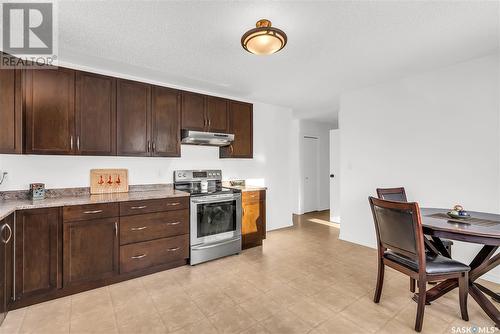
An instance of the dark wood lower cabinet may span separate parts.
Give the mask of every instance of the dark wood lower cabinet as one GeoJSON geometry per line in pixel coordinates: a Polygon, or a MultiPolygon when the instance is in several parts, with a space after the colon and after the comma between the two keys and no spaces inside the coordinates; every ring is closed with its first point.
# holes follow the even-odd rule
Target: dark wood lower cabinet
{"type": "Polygon", "coordinates": [[[250,192],[244,192],[242,198],[242,248],[245,249],[261,245],[266,236],[266,212],[265,191],[252,191],[250,192]]]}
{"type": "Polygon", "coordinates": [[[13,236],[12,235],[14,218],[14,213],[0,221],[0,325],[6,317],[8,305],[12,297],[12,255],[13,236]]]}
{"type": "Polygon", "coordinates": [[[118,235],[118,231],[119,217],[115,218],[98,219],[75,222],[65,222],[63,228],[64,231],[63,238],[64,249],[63,254],[63,278],[64,286],[106,278],[118,274],[118,252],[119,248],[118,235]]]}
{"type": "Polygon", "coordinates": [[[130,202],[93,204],[17,211],[14,222],[13,216],[0,221],[0,321],[2,317],[2,298],[12,302],[7,305],[7,309],[14,309],[114,283],[187,264],[189,257],[189,197],[148,200],[130,202]],[[8,236],[6,224],[15,232],[15,251],[10,243],[2,243],[8,236]],[[119,207],[123,207],[124,211],[120,216],[119,207]],[[11,291],[15,292],[15,298],[11,298],[11,291]],[[125,244],[119,245],[122,237],[125,244]],[[125,224],[120,228],[122,218],[125,224]]]}
{"type": "Polygon", "coordinates": [[[23,210],[16,213],[15,244],[15,254],[14,258],[15,274],[15,299],[17,300],[33,296],[50,293],[62,287],[62,232],[60,214],[60,208],[51,208],[47,209],[43,209],[23,210]]]}

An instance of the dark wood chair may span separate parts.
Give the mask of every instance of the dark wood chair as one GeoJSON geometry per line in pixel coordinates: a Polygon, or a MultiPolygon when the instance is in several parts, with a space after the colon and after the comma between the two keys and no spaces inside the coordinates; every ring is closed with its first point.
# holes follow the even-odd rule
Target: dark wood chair
{"type": "Polygon", "coordinates": [[[406,192],[404,187],[399,187],[395,188],[376,188],[377,196],[380,199],[394,201],[407,202],[406,192]]]}
{"type": "Polygon", "coordinates": [[[418,302],[415,329],[419,333],[422,328],[424,312],[426,301],[426,282],[448,279],[457,279],[459,283],[459,302],[462,319],[468,321],[467,301],[468,291],[468,274],[470,267],[462,263],[438,254],[426,253],[419,206],[416,202],[411,203],[396,201],[390,201],[369,197],[370,203],[376,230],[378,249],[378,271],[377,284],[373,302],[378,303],[381,297],[384,277],[385,265],[405,274],[418,281],[418,302]]]}
{"type": "MultiPolygon", "coordinates": [[[[398,187],[394,188],[376,188],[377,196],[379,199],[403,202],[407,202],[407,198],[406,193],[404,187],[398,187]]],[[[442,244],[447,251],[451,259],[451,247],[453,244],[452,240],[441,239],[442,244]]],[[[410,291],[415,292],[416,287],[416,283],[414,279],[410,277],[410,291]]],[[[424,242],[429,246],[433,248],[437,252],[436,246],[428,239],[424,239],[424,242]]],[[[432,282],[433,284],[436,282],[432,282]]]]}

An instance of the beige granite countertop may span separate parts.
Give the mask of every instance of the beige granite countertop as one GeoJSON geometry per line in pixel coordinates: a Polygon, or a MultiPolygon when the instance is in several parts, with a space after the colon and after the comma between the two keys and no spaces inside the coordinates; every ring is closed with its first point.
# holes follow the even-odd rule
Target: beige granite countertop
{"type": "Polygon", "coordinates": [[[67,196],[48,198],[41,200],[9,199],[0,201],[0,220],[6,217],[17,210],[67,206],[89,204],[116,202],[122,202],[140,200],[159,199],[177,197],[190,197],[188,193],[174,189],[170,186],[165,186],[164,188],[152,190],[136,191],[125,193],[72,196],[67,196]]]}
{"type": "Polygon", "coordinates": [[[235,189],[239,190],[243,192],[256,191],[267,190],[267,187],[251,186],[247,185],[245,186],[232,186],[228,184],[223,186],[227,188],[235,189]]]}

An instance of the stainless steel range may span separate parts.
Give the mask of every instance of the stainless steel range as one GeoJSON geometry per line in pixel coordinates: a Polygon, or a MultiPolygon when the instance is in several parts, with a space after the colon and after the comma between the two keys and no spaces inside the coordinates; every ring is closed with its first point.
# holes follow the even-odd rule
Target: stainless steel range
{"type": "Polygon", "coordinates": [[[190,205],[190,245],[191,249],[190,264],[193,265],[221,257],[239,253],[241,249],[241,219],[242,215],[241,198],[241,191],[222,187],[222,170],[180,170],[174,172],[174,183],[175,189],[186,191],[191,194],[190,205]]]}

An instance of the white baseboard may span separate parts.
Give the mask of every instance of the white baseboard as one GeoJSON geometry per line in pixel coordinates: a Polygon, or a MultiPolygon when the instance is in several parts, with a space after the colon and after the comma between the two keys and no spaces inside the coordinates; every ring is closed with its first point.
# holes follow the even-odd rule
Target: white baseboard
{"type": "Polygon", "coordinates": [[[330,216],[330,221],[336,223],[340,224],[341,222],[341,217],[339,216],[332,215],[334,216],[330,216]]]}

